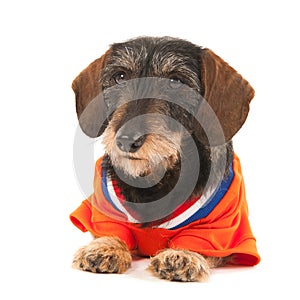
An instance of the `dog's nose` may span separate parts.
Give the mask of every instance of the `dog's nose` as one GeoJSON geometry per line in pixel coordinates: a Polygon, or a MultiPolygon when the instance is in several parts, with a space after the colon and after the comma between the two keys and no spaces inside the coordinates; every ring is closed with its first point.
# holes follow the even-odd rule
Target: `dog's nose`
{"type": "Polygon", "coordinates": [[[133,153],[137,151],[144,143],[146,137],[145,135],[139,136],[140,137],[136,138],[137,135],[136,134],[132,136],[128,135],[125,135],[117,136],[116,141],[116,143],[119,149],[124,152],[128,152],[133,153]]]}

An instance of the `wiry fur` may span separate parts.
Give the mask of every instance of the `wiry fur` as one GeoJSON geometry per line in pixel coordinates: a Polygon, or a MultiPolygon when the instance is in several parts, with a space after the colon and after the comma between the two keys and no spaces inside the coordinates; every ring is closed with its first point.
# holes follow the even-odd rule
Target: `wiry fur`
{"type": "MultiPolygon", "coordinates": [[[[90,100],[101,90],[109,113],[106,121],[99,131],[98,135],[103,134],[103,142],[105,153],[102,166],[117,184],[127,201],[135,203],[155,201],[170,193],[176,184],[182,170],[181,166],[183,162],[193,169],[195,163],[190,157],[191,141],[196,144],[200,165],[200,170],[194,190],[190,192],[190,197],[198,196],[212,193],[223,178],[227,176],[233,157],[231,137],[241,126],[247,114],[247,103],[241,108],[234,102],[229,115],[216,108],[215,111],[224,129],[225,139],[223,144],[209,145],[195,117],[199,104],[198,98],[182,99],[187,109],[183,108],[180,104],[158,98],[130,100],[137,89],[143,90],[144,86],[125,86],[123,82],[140,78],[166,78],[170,80],[176,94],[180,96],[181,89],[176,89],[182,84],[187,86],[199,95],[210,98],[212,107],[216,105],[219,96],[212,93],[210,85],[219,93],[223,93],[224,102],[220,105],[224,107],[232,100],[226,100],[222,87],[214,87],[218,76],[223,76],[226,81],[229,77],[226,72],[232,72],[231,68],[224,63],[224,71],[218,66],[211,77],[207,70],[212,61],[221,59],[211,52],[186,41],[166,37],[162,38],[151,38],[145,37],[111,45],[110,50],[97,63],[101,65],[100,72],[93,77],[89,75],[84,79],[80,75],[73,83],[78,102],[86,102],[77,104],[77,112],[79,117],[87,101],[80,96],[77,89],[83,81],[96,78],[96,90],[87,94],[90,100]],[[116,137],[129,134],[136,133],[138,138],[143,137],[142,146],[136,151],[123,151],[118,144],[116,137]],[[164,176],[153,186],[146,188],[135,187],[130,184],[140,177],[146,177],[155,182],[157,172],[164,169],[164,176]],[[159,115],[173,119],[183,126],[184,130],[179,126],[169,123],[167,118],[157,116],[159,115]],[[132,126],[131,121],[139,116],[144,116],[141,122],[136,121],[132,126]],[[209,189],[204,190],[211,173],[209,189]],[[241,110],[243,114],[242,118],[235,117],[241,110]],[[225,173],[220,167],[225,161],[225,173]],[[127,182],[122,181],[126,176],[127,182]]],[[[150,269],[156,276],[169,280],[186,281],[207,280],[210,267],[225,265],[227,258],[204,257],[200,254],[183,249],[165,249],[152,258],[150,269]]],[[[131,260],[130,253],[122,241],[113,237],[96,238],[90,245],[80,249],[75,255],[74,266],[80,269],[95,272],[124,272],[130,266],[131,260]]],[[[254,92],[245,80],[243,81],[245,92],[250,100],[254,92]]],[[[236,79],[225,85],[239,84],[241,77],[236,73],[236,79]]],[[[237,96],[239,92],[238,88],[233,87],[237,96]]],[[[148,222],[142,226],[151,226],[148,222]]]]}
{"type": "MultiPolygon", "coordinates": [[[[170,128],[162,118],[155,122],[149,117],[149,122],[138,125],[146,126],[149,132],[142,147],[136,153],[124,153],[116,145],[116,134],[123,125],[127,131],[138,130],[127,125],[130,120],[141,115],[155,113],[168,116],[176,120],[185,127],[188,133],[192,135],[198,149],[201,168],[197,184],[191,196],[199,196],[202,192],[211,171],[215,172],[215,188],[222,178],[223,173],[218,176],[217,170],[211,170],[211,160],[223,162],[225,159],[227,168],[232,160],[232,146],[231,142],[213,148],[203,145],[194,134],[195,126],[193,115],[175,103],[154,99],[143,99],[126,103],[131,98],[134,91],[125,87],[116,95],[110,95],[109,87],[116,85],[113,79],[113,75],[121,71],[126,73],[127,80],[142,77],[177,78],[194,90],[200,92],[202,88],[201,83],[201,75],[199,55],[201,48],[190,43],[171,38],[140,38],[125,43],[113,44],[109,60],[103,72],[101,81],[103,85],[104,95],[109,103],[113,98],[117,108],[110,117],[108,125],[103,135],[103,142],[106,154],[106,162],[105,166],[109,171],[111,175],[118,183],[127,201],[137,202],[141,201],[145,202],[159,199],[170,192],[176,183],[180,172],[180,162],[181,156],[188,157],[190,148],[183,132],[178,128],[170,128]],[[129,186],[120,179],[115,172],[115,168],[127,177],[136,177],[146,175],[150,173],[154,174],[157,166],[163,166],[166,172],[164,178],[155,186],[146,190],[129,186]],[[118,107],[117,103],[124,103],[118,107]]],[[[199,103],[191,103],[190,109],[193,113],[199,103]]],[[[147,117],[143,117],[143,121],[147,121],[147,117]]],[[[194,162],[190,162],[192,168],[194,162]]]]}
{"type": "Polygon", "coordinates": [[[126,271],[131,265],[132,258],[125,243],[119,239],[112,237],[102,237],[93,240],[90,244],[81,248],[75,253],[73,261],[73,267],[79,269],[96,273],[122,273],[126,271]]]}

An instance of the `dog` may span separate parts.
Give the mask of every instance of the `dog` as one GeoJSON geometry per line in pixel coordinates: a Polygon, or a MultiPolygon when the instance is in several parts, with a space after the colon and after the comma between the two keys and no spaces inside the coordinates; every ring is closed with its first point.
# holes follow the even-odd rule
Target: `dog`
{"type": "Polygon", "coordinates": [[[97,161],[95,168],[94,193],[79,206],[70,216],[72,223],[84,232],[89,231],[94,237],[91,243],[79,249],[74,256],[73,267],[81,270],[98,273],[123,273],[131,267],[132,255],[151,257],[149,269],[156,277],[173,281],[206,281],[212,268],[228,265],[244,265],[253,266],[259,263],[260,259],[249,223],[244,184],[239,160],[233,150],[232,138],[242,126],[247,118],[250,102],[254,96],[254,90],[242,76],[212,51],[181,39],[166,37],[140,37],[120,43],[113,44],[106,53],[92,63],[75,78],[72,85],[76,100],[76,110],[81,128],[90,138],[102,137],[105,155],[97,161]]]}

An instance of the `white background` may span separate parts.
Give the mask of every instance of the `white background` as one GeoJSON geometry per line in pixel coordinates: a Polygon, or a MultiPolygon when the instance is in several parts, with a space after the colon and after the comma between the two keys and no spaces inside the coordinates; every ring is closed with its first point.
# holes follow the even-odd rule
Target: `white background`
{"type": "Polygon", "coordinates": [[[28,1],[2,1],[0,5],[0,86],[0,131],[1,208],[0,213],[1,243],[0,250],[1,264],[0,299],[162,299],[166,298],[227,299],[280,299],[300,299],[299,284],[299,167],[299,48],[299,3],[290,0],[274,1],[188,1],[123,1],[116,0],[106,1],[28,1]],[[106,50],[110,44],[141,35],[165,36],[169,35],[186,39],[197,44],[210,48],[241,73],[252,85],[256,91],[247,122],[234,139],[235,150],[241,159],[246,185],[251,223],[262,259],[261,263],[253,268],[222,269],[214,270],[208,283],[182,284],[155,279],[146,270],[147,260],[136,261],[129,273],[121,275],[98,275],[77,271],[70,268],[73,252],[90,240],[90,235],[82,233],[71,224],[68,217],[84,198],[73,172],[73,144],[77,123],[71,82],[79,72],[106,50]]]}

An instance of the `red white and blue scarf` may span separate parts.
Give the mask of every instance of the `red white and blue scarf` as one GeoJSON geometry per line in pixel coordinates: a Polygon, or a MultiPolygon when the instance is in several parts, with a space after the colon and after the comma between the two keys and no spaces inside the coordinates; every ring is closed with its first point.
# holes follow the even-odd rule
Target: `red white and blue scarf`
{"type": "MultiPolygon", "coordinates": [[[[214,191],[205,194],[197,198],[190,199],[175,209],[171,214],[160,220],[153,221],[152,227],[171,229],[177,229],[185,226],[197,220],[204,218],[209,215],[212,210],[217,206],[228,190],[234,177],[233,169],[231,164],[229,171],[229,174],[214,191]]],[[[133,223],[141,223],[134,217],[134,213],[129,211],[124,204],[126,201],[119,188],[116,183],[112,181],[106,173],[104,169],[102,169],[102,188],[103,196],[101,201],[108,201],[113,209],[115,209],[118,215],[121,213],[128,222],[133,223]]]]}

